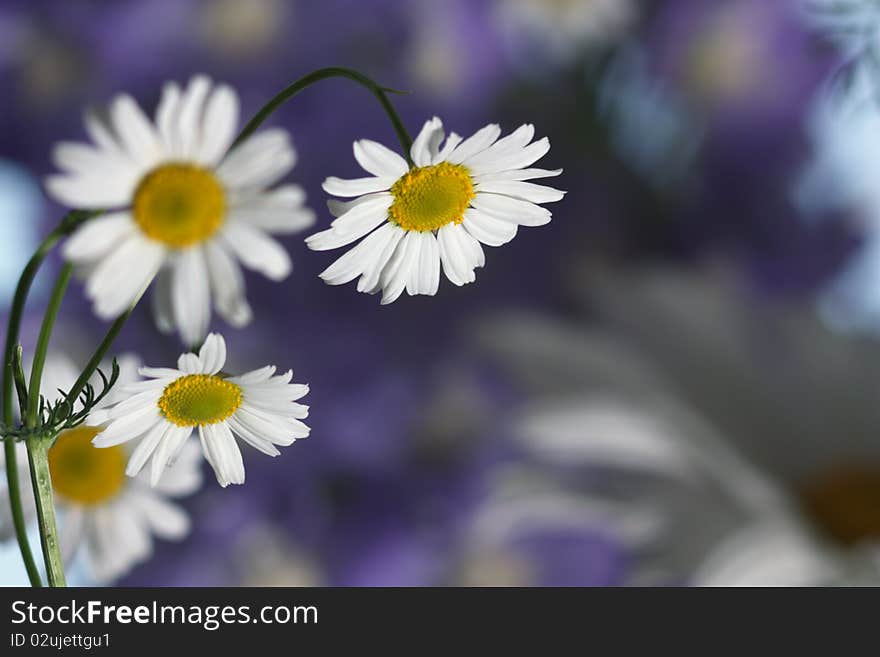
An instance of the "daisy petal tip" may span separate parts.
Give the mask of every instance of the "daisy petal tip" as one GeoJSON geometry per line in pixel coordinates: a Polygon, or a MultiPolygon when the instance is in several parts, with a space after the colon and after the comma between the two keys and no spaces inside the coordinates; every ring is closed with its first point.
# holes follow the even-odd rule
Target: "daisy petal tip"
{"type": "MultiPolygon", "coordinates": [[[[132,478],[136,477],[139,473],[141,469],[136,467],[130,460],[127,466],[126,465],[125,473],[128,477],[132,478]]],[[[155,484],[151,483],[152,486],[155,486],[155,484]]]]}

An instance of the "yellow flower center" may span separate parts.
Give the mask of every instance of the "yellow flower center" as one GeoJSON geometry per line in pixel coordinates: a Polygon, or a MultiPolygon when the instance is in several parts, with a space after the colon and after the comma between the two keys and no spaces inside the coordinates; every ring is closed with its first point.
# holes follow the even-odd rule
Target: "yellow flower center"
{"type": "Polygon", "coordinates": [[[240,387],[216,375],[194,374],[183,376],[166,386],[158,403],[160,409],[166,419],[179,426],[196,426],[221,422],[233,414],[242,402],[242,392],[240,387]]]}
{"type": "Polygon", "coordinates": [[[405,230],[424,232],[436,230],[450,223],[462,223],[464,212],[475,195],[469,172],[464,166],[445,162],[438,164],[412,169],[394,183],[390,190],[395,200],[389,210],[390,219],[405,230]]]}
{"type": "Polygon", "coordinates": [[[182,248],[203,241],[216,232],[223,223],[226,205],[224,190],[217,178],[211,171],[190,164],[176,163],[161,166],[146,175],[141,181],[135,193],[133,207],[134,219],[147,236],[175,248],[182,248]]]}
{"type": "Polygon", "coordinates": [[[74,504],[87,505],[99,504],[115,496],[123,488],[125,480],[126,454],[123,446],[115,446],[107,448],[96,448],[90,441],[101,431],[100,427],[82,425],[61,433],[55,443],[48,452],[48,460],[53,487],[58,496],[74,504]]]}

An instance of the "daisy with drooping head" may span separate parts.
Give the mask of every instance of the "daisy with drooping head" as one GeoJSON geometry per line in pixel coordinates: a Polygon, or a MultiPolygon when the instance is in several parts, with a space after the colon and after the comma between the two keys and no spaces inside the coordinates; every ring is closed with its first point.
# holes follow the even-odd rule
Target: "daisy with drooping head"
{"type": "MultiPolygon", "coordinates": [[[[194,444],[183,450],[174,465],[166,470],[156,487],[151,487],[145,475],[130,479],[124,476],[129,449],[124,445],[98,450],[91,441],[101,430],[105,412],[98,408],[91,413],[84,424],[62,432],[48,452],[49,467],[54,495],[60,514],[60,544],[64,561],[71,562],[82,554],[91,574],[98,583],[108,583],[124,575],[133,567],[147,560],[153,552],[153,536],[168,540],[180,540],[189,533],[190,518],[173,500],[193,493],[201,487],[202,479],[199,450],[194,444]]],[[[44,367],[43,388],[47,393],[58,389],[69,390],[80,372],[67,357],[59,354],[50,354],[44,367]]],[[[122,357],[118,385],[124,385],[137,379],[138,358],[122,357]]],[[[7,500],[0,499],[0,541],[12,535],[12,524],[7,500]]],[[[19,479],[29,482],[28,457],[23,443],[18,443],[19,479]]],[[[30,486],[23,484],[26,516],[35,514],[30,486]]],[[[118,388],[114,388],[107,397],[111,402],[118,396],[118,388]]],[[[7,496],[3,489],[0,498],[7,496]]]]}
{"type": "Polygon", "coordinates": [[[186,352],[179,357],[177,369],[143,367],[138,372],[149,379],[123,386],[120,392],[127,398],[108,410],[108,427],[93,439],[94,446],[107,448],[135,439],[140,440],[130,459],[126,471],[129,476],[136,476],[151,458],[151,482],[155,485],[166,468],[186,444],[193,431],[197,430],[204,455],[214,470],[221,486],[244,483],[245,475],[242,457],[234,434],[266,455],[275,456],[281,454],[275,445],[288,446],[297,439],[307,437],[310,430],[301,420],[308,416],[308,406],[296,402],[309,391],[308,385],[291,383],[292,370],[277,376],[273,365],[233,377],[220,373],[226,362],[226,343],[220,334],[209,334],[198,354],[186,352]]]}
{"type": "Polygon", "coordinates": [[[291,262],[283,247],[268,234],[285,234],[301,230],[313,224],[313,213],[303,206],[305,194],[298,185],[283,185],[269,190],[293,168],[296,156],[286,131],[276,128],[264,130],[231,149],[238,124],[239,102],[236,92],[226,85],[213,86],[208,77],[195,76],[184,90],[174,83],[167,83],[152,123],[129,95],[120,95],[111,102],[107,124],[87,115],[85,126],[94,144],[61,143],[55,149],[54,160],[63,173],[48,177],[47,188],[53,198],[72,207],[108,210],[104,215],[87,222],[72,235],[65,247],[65,257],[88,271],[86,292],[99,316],[111,319],[125,310],[158,274],[153,307],[159,327],[168,332],[176,327],[186,344],[198,344],[208,331],[213,304],[220,316],[234,326],[243,326],[252,318],[239,263],[278,281],[290,274],[291,262]]]}
{"type": "Polygon", "coordinates": [[[348,181],[332,177],[323,182],[325,192],[339,197],[358,197],[349,202],[329,201],[330,211],[337,217],[329,229],[310,236],[306,241],[312,250],[328,250],[346,246],[364,237],[362,241],[320,274],[329,285],[345,284],[359,277],[358,291],[372,293],[383,291],[382,304],[394,302],[402,293],[434,295],[438,291],[440,268],[457,287],[475,281],[475,269],[484,265],[485,259],[481,244],[497,247],[513,239],[519,226],[542,226],[551,220],[551,212],[537,204],[561,200],[565,192],[525,181],[559,175],[561,170],[528,168],[550,150],[547,137],[532,142],[535,127],[527,123],[500,140],[501,128],[492,123],[465,140],[453,132],[446,137],[440,118],[428,120],[411,146],[412,168],[403,157],[374,141],[361,140],[354,143],[354,158],[372,176],[348,181]]]}

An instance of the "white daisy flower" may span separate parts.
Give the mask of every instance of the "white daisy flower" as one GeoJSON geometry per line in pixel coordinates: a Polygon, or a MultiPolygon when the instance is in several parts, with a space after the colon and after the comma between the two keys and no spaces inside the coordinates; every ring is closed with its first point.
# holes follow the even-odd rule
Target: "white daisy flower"
{"type": "Polygon", "coordinates": [[[320,274],[329,285],[345,284],[360,276],[358,291],[372,293],[383,291],[382,304],[392,303],[401,293],[434,295],[438,289],[441,264],[447,278],[457,287],[475,281],[475,268],[484,266],[485,258],[481,244],[498,247],[514,238],[519,225],[540,226],[550,222],[552,212],[536,204],[561,200],[565,192],[525,181],[561,174],[561,170],[527,168],[549,152],[549,142],[546,137],[532,143],[535,127],[527,123],[502,139],[500,126],[491,123],[466,140],[451,132],[446,138],[441,121],[435,117],[426,123],[411,147],[412,168],[404,158],[376,142],[364,139],[354,143],[354,158],[372,177],[349,180],[329,177],[322,186],[327,193],[342,197],[358,197],[350,202],[328,201],[330,212],[337,217],[329,229],[310,236],[306,241],[312,250],[336,249],[367,237],[320,274]]]}
{"type": "Polygon", "coordinates": [[[85,290],[100,318],[112,318],[124,311],[158,273],[153,307],[159,327],[167,332],[176,327],[186,344],[198,344],[208,331],[212,302],[218,313],[233,326],[243,326],[252,318],[239,263],[278,281],[286,277],[292,268],[288,253],[268,233],[286,234],[302,230],[314,222],[313,212],[303,206],[305,193],[298,185],[283,185],[269,190],[293,168],[296,157],[287,132],[276,127],[262,131],[230,150],[238,124],[239,102],[236,92],[227,85],[215,85],[205,76],[195,76],[184,90],[174,83],[166,84],[152,123],[129,95],[120,95],[110,104],[108,125],[89,115],[85,125],[94,145],[62,143],[55,148],[54,160],[63,173],[48,177],[47,190],[54,199],[74,207],[105,209],[108,213],[81,226],[65,244],[65,258],[84,266],[88,274],[85,290]]]}
{"type": "Polygon", "coordinates": [[[150,481],[155,485],[165,469],[175,458],[193,432],[197,428],[204,455],[213,468],[221,486],[244,483],[245,477],[242,455],[235,440],[234,434],[266,455],[275,456],[281,454],[275,445],[286,446],[309,435],[309,428],[301,420],[308,416],[308,406],[295,402],[309,392],[308,385],[291,383],[292,370],[277,376],[273,365],[233,377],[220,373],[226,361],[226,343],[220,334],[209,334],[198,354],[185,353],[180,356],[177,369],[143,367],[138,372],[149,379],[121,387],[121,392],[127,398],[108,410],[109,425],[92,442],[99,447],[112,447],[134,439],[140,440],[130,459],[126,471],[129,476],[135,477],[152,457],[150,481]]]}
{"type": "MultiPolygon", "coordinates": [[[[130,479],[124,476],[129,449],[122,445],[108,449],[97,449],[90,442],[101,431],[100,412],[93,412],[84,424],[61,433],[49,452],[49,466],[55,500],[59,512],[60,542],[64,560],[69,563],[82,553],[93,576],[98,583],[112,582],[151,556],[154,536],[168,540],[180,540],[189,533],[190,517],[171,499],[193,494],[202,484],[199,450],[195,445],[182,451],[176,463],[166,471],[156,487],[151,487],[145,475],[130,479]]],[[[46,363],[42,388],[48,396],[58,388],[69,389],[78,376],[78,371],[66,355],[51,354],[46,363]]],[[[19,442],[17,457],[26,516],[32,518],[35,513],[24,444],[19,442]]],[[[120,385],[137,379],[138,358],[125,357],[120,360],[120,385]]],[[[7,500],[3,499],[0,523],[0,540],[14,536],[7,500]]]]}

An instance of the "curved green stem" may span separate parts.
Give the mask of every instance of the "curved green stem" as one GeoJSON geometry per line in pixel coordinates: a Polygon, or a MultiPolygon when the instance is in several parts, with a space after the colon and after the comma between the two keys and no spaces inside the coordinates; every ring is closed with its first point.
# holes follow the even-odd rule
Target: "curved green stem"
{"type": "Polygon", "coordinates": [[[284,89],[271,99],[246,125],[233,143],[233,148],[250,136],[263,122],[283,104],[304,89],[317,82],[328,78],[341,77],[357,82],[369,90],[379,101],[390,120],[396,133],[406,159],[412,165],[410,154],[412,140],[403,123],[387,95],[389,93],[406,93],[380,86],[372,79],[353,69],[342,67],[327,67],[315,71],[299,79],[284,89]]]}
{"type": "Polygon", "coordinates": [[[71,277],[73,268],[72,264],[66,263],[60,271],[43,319],[37,342],[28,386],[27,400],[28,400],[25,424],[28,428],[35,428],[37,421],[37,415],[40,409],[40,390],[43,370],[53,327],[62,301],[71,277]]]}
{"type": "Polygon", "coordinates": [[[96,370],[104,358],[107,352],[135,307],[143,293],[143,291],[135,300],[128,309],[115,320],[87,364],[85,368],[67,394],[67,398],[73,403],[96,370]]]}
{"type": "MultiPolygon", "coordinates": [[[[58,225],[43,241],[36,250],[23,270],[18,282],[10,309],[5,340],[2,381],[2,417],[4,425],[12,426],[14,419],[14,385],[15,375],[14,366],[15,352],[19,339],[21,322],[27,297],[35,277],[44,260],[60,239],[71,232],[82,223],[97,214],[96,212],[75,210],[67,214],[58,225]]],[[[41,578],[28,541],[22,507],[16,450],[14,440],[8,437],[4,442],[4,452],[9,502],[16,536],[31,586],[42,586],[41,578]]]]}

